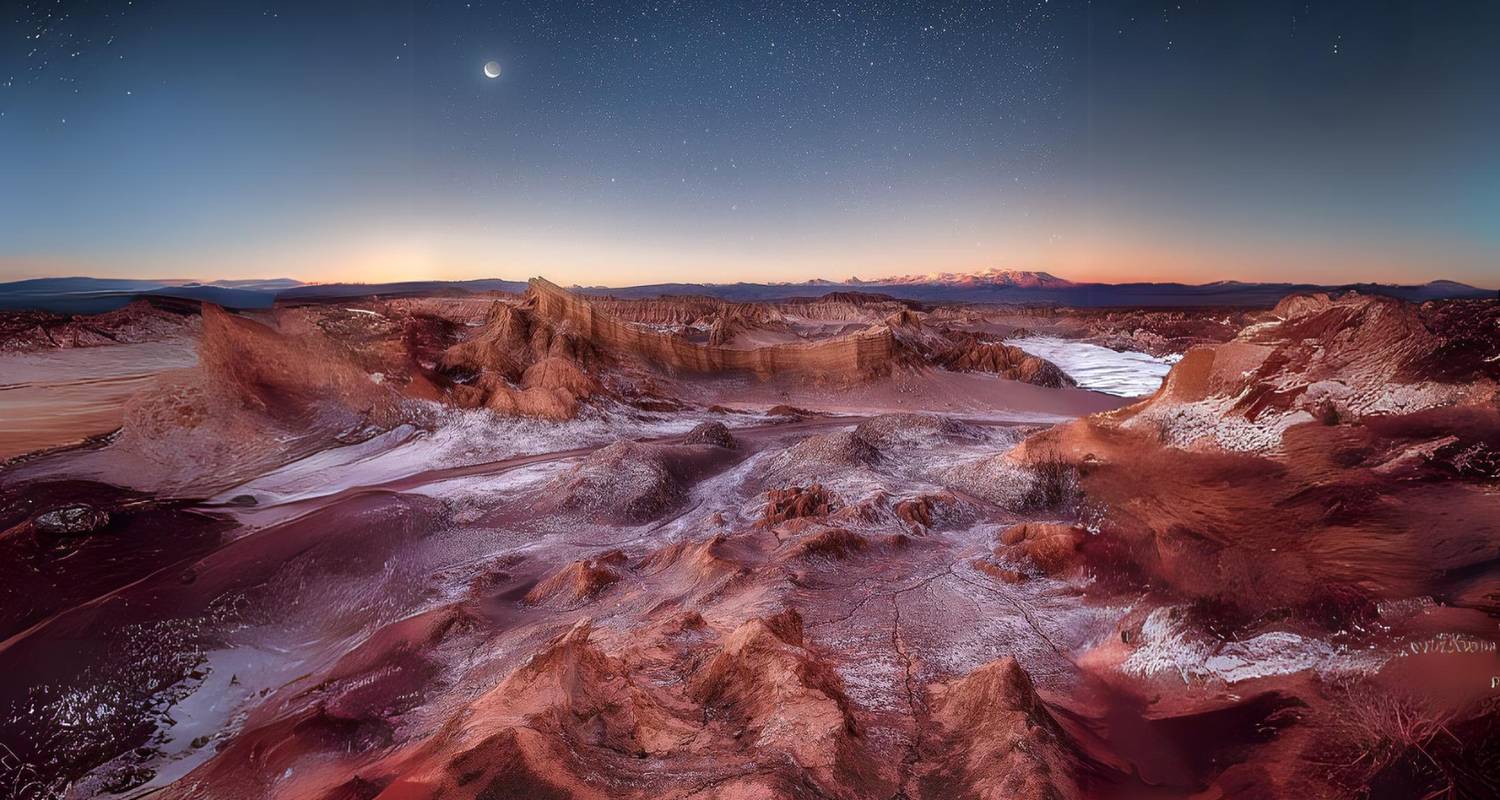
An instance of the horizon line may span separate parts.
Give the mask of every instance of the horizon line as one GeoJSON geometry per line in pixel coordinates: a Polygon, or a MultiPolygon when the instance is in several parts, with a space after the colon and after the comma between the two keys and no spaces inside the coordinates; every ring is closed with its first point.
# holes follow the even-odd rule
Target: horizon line
{"type": "MultiPolygon", "coordinates": [[[[1065,286],[1036,286],[989,284],[1001,288],[1042,291],[1088,286],[1169,285],[1202,287],[1220,284],[1235,284],[1249,286],[1302,286],[1320,288],[1354,287],[1364,285],[1400,287],[1415,287],[1446,283],[1486,291],[1500,291],[1498,287],[1488,287],[1462,281],[1444,278],[1408,283],[1362,280],[1334,282],[1274,280],[1256,281],[1221,279],[1192,284],[1179,280],[1137,280],[1116,282],[1093,280],[1076,281],[1041,270],[1004,269],[993,268],[971,272],[950,272],[897,275],[868,279],[852,276],[848,279],[834,280],[818,277],[797,281],[660,281],[626,284],[585,284],[574,282],[565,287],[575,289],[635,289],[659,286],[726,286],[749,285],[774,286],[889,286],[933,284],[941,285],[941,277],[950,276],[959,278],[1003,274],[1035,275],[1066,282],[1065,286]]],[[[79,280],[151,282],[164,284],[211,286],[216,283],[270,283],[289,280],[303,286],[376,286],[407,283],[428,283],[451,284],[491,281],[526,284],[531,278],[515,278],[492,276],[465,278],[406,278],[376,281],[336,280],[320,281],[284,276],[265,278],[178,278],[100,277],[96,275],[74,274],[26,277],[0,282],[0,286],[46,280],[79,280]]],[[[533,276],[551,281],[544,273],[533,276]]]]}

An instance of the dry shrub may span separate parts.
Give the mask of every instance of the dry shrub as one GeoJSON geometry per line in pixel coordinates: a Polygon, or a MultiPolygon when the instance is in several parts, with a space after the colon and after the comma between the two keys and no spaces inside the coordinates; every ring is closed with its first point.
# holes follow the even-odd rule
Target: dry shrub
{"type": "Polygon", "coordinates": [[[1360,788],[1364,796],[1372,798],[1412,798],[1416,800],[1454,800],[1467,797],[1500,796],[1500,775],[1494,771],[1500,758],[1500,730],[1493,708],[1461,710],[1440,706],[1417,695],[1388,688],[1366,681],[1350,681],[1335,686],[1333,694],[1340,707],[1338,742],[1346,742],[1345,751],[1333,759],[1334,776],[1347,786],[1360,788]]]}
{"type": "Polygon", "coordinates": [[[1055,448],[1049,447],[1039,451],[1028,460],[1028,465],[1032,472],[1033,481],[1025,499],[1025,506],[1030,509],[1044,511],[1058,511],[1071,514],[1077,511],[1082,501],[1078,469],[1055,448]]]}

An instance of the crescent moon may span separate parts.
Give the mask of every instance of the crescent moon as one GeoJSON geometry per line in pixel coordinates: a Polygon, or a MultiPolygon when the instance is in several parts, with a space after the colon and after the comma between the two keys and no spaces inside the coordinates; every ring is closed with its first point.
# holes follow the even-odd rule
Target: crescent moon
{"type": "Polygon", "coordinates": [[[493,80],[501,76],[501,65],[496,61],[489,61],[484,65],[483,69],[485,76],[493,80]]]}

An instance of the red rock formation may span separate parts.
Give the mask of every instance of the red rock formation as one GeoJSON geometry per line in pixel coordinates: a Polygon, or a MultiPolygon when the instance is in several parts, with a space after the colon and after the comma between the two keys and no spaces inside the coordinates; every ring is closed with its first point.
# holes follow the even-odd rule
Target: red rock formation
{"type": "Polygon", "coordinates": [[[770,526],[792,519],[825,516],[839,508],[841,504],[837,497],[819,484],[813,484],[805,488],[797,486],[768,490],[766,504],[763,511],[761,525],[770,526]]]}
{"type": "Polygon", "coordinates": [[[631,679],[626,666],[591,643],[592,626],[582,621],[536,654],[454,720],[440,736],[412,756],[393,785],[408,786],[393,797],[520,796],[586,798],[607,797],[588,776],[596,770],[584,758],[605,764],[609,754],[630,757],[672,752],[692,739],[694,726],[631,679]]]}
{"type": "Polygon", "coordinates": [[[247,407],[280,421],[289,422],[306,417],[320,407],[340,407],[372,418],[387,415],[392,409],[395,394],[354,364],[354,359],[338,345],[327,339],[310,335],[288,336],[254,321],[229,314],[215,305],[203,306],[203,329],[199,351],[199,364],[214,390],[232,395],[247,407]]]}
{"type": "Polygon", "coordinates": [[[744,574],[745,564],[735,553],[740,543],[723,534],[716,534],[700,541],[681,541],[660,547],[646,554],[633,568],[641,574],[652,577],[665,576],[676,585],[684,586],[684,595],[706,590],[711,590],[726,581],[744,574]]]}
{"type": "Polygon", "coordinates": [[[998,342],[985,342],[971,335],[951,334],[951,344],[936,352],[934,362],[951,370],[965,372],[985,372],[1035,385],[1053,388],[1076,386],[1074,380],[1052,363],[1015,347],[998,342]]]}
{"type": "Polygon", "coordinates": [[[815,558],[842,559],[865,550],[868,544],[865,537],[843,528],[834,527],[821,530],[798,538],[787,553],[791,559],[815,558]]]}
{"type": "Polygon", "coordinates": [[[67,316],[40,311],[0,311],[0,352],[26,352],[154,341],[190,334],[197,328],[198,303],[170,298],[138,299],[123,308],[95,315],[79,315],[67,316]]]}
{"type": "Polygon", "coordinates": [[[983,666],[943,689],[933,716],[941,731],[940,756],[922,766],[917,783],[922,798],[964,797],[1029,800],[1063,800],[1085,796],[1077,783],[1081,765],[1071,740],[1038,697],[1030,679],[1013,658],[1005,658],[983,666]]]}
{"type": "Polygon", "coordinates": [[[680,315],[666,299],[640,309],[623,301],[600,301],[575,295],[539,278],[532,281],[526,297],[520,304],[497,302],[480,331],[448,349],[439,360],[439,370],[463,385],[454,389],[454,399],[462,405],[481,405],[503,413],[558,419],[571,418],[591,399],[606,396],[635,397],[629,383],[648,381],[653,373],[672,376],[749,374],[763,379],[784,375],[821,384],[847,384],[886,375],[898,364],[912,361],[913,356],[902,349],[888,327],[875,325],[849,335],[765,346],[729,346],[741,332],[775,323],[777,313],[762,307],[689,302],[680,315]],[[635,311],[634,316],[658,323],[662,320],[699,319],[697,306],[704,306],[713,317],[706,343],[617,319],[608,309],[635,311]]]}
{"type": "Polygon", "coordinates": [[[1171,372],[1161,390],[1141,403],[1037,434],[1018,450],[1022,459],[1056,454],[1081,468],[1080,487],[1091,505],[1109,510],[1100,535],[1085,544],[1083,553],[1107,575],[1138,573],[1188,598],[1215,603],[1229,616],[1291,611],[1321,624],[1338,625],[1369,611],[1382,599],[1426,594],[1456,602],[1485,604],[1471,584],[1445,579],[1500,557],[1500,499],[1487,489],[1483,468],[1466,477],[1444,465],[1460,451],[1481,456],[1500,444],[1500,412],[1496,406],[1500,334],[1491,327],[1500,316],[1500,303],[1486,302],[1413,304],[1353,294],[1289,298],[1276,308],[1276,320],[1249,327],[1230,343],[1194,348],[1171,372]],[[1479,357],[1453,358],[1459,341],[1479,357]],[[1434,502],[1444,509],[1440,520],[1431,514],[1434,502]]]}
{"type": "Polygon", "coordinates": [[[836,672],[805,649],[801,616],[789,610],[775,616],[747,621],[725,639],[721,648],[693,677],[688,689],[689,695],[716,716],[727,717],[746,729],[747,738],[758,749],[784,753],[824,791],[835,796],[861,796],[860,788],[878,784],[879,770],[861,746],[858,727],[836,672]]]}
{"type": "Polygon", "coordinates": [[[564,608],[572,608],[587,602],[620,580],[620,575],[601,561],[583,559],[571,563],[539,582],[524,597],[525,602],[532,605],[545,605],[564,608]]]}
{"type": "Polygon", "coordinates": [[[555,326],[564,326],[603,350],[622,358],[630,358],[670,374],[721,374],[739,372],[765,377],[786,374],[827,382],[856,381],[888,373],[896,355],[895,342],[888,329],[881,329],[818,342],[778,345],[746,350],[697,344],[682,338],[628,324],[594,307],[589,301],[567,292],[539,277],[531,281],[530,297],[535,301],[535,314],[555,326]]]}
{"type": "MultiPolygon", "coordinates": [[[[1081,526],[1061,523],[1027,522],[1009,527],[1000,534],[1000,542],[1006,548],[1017,551],[1038,568],[1049,575],[1058,575],[1077,567],[1080,562],[1080,547],[1086,539],[1087,533],[1081,526]]],[[[1003,550],[997,548],[996,555],[1002,554],[1003,550]]]]}
{"type": "Polygon", "coordinates": [[[404,419],[404,400],[412,396],[431,397],[434,388],[417,374],[387,381],[383,374],[368,372],[361,364],[363,355],[312,327],[289,325],[293,332],[285,332],[206,304],[203,308],[198,367],[165,375],[127,402],[121,434],[111,445],[111,480],[136,486],[210,487],[234,481],[329,444],[338,437],[397,424],[404,419]]]}
{"type": "Polygon", "coordinates": [[[893,510],[895,517],[906,525],[912,533],[925,533],[928,529],[948,523],[965,515],[962,503],[957,496],[950,492],[945,491],[933,494],[925,494],[900,500],[895,505],[893,510]]]}
{"type": "Polygon", "coordinates": [[[1500,318],[1494,303],[1433,303],[1421,307],[1389,298],[1351,293],[1336,299],[1325,295],[1291,296],[1276,307],[1274,320],[1249,327],[1229,343],[1191,349],[1153,397],[1118,414],[1124,426],[1149,429],[1176,446],[1265,452],[1279,448],[1284,430],[1311,421],[1353,421],[1364,417],[1408,414],[1432,408],[1494,405],[1500,383],[1500,366],[1484,354],[1500,355],[1500,337],[1491,324],[1489,337],[1469,335],[1465,347],[1455,348],[1457,331],[1484,327],[1482,320],[1500,318]],[[1461,358],[1451,357],[1457,349],[1469,352],[1461,358]]]}
{"type": "Polygon", "coordinates": [[[601,362],[592,343],[559,331],[534,316],[534,302],[518,306],[496,301],[478,333],[444,351],[438,365],[447,374],[472,380],[472,384],[459,389],[457,397],[461,405],[482,405],[503,414],[561,420],[573,418],[587,400],[605,394],[602,384],[587,371],[601,362]]]}
{"type": "Polygon", "coordinates": [[[883,295],[857,292],[834,292],[817,297],[795,298],[771,302],[743,303],[702,296],[666,296],[643,300],[626,300],[604,297],[589,298],[595,307],[623,321],[666,327],[692,325],[707,327],[720,319],[737,318],[751,325],[785,325],[795,322],[843,323],[869,325],[903,309],[918,308],[919,304],[883,295]]]}

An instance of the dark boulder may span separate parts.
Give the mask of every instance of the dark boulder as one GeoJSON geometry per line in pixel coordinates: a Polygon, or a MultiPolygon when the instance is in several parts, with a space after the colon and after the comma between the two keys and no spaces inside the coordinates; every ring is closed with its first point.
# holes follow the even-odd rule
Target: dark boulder
{"type": "Polygon", "coordinates": [[[705,422],[694,427],[683,439],[683,444],[708,444],[720,447],[732,449],[736,447],[736,442],[729,430],[722,422],[705,422]]]}
{"type": "Polygon", "coordinates": [[[32,522],[38,532],[51,536],[64,537],[82,536],[98,531],[109,524],[109,513],[88,504],[73,504],[50,510],[39,515],[32,522]]]}

